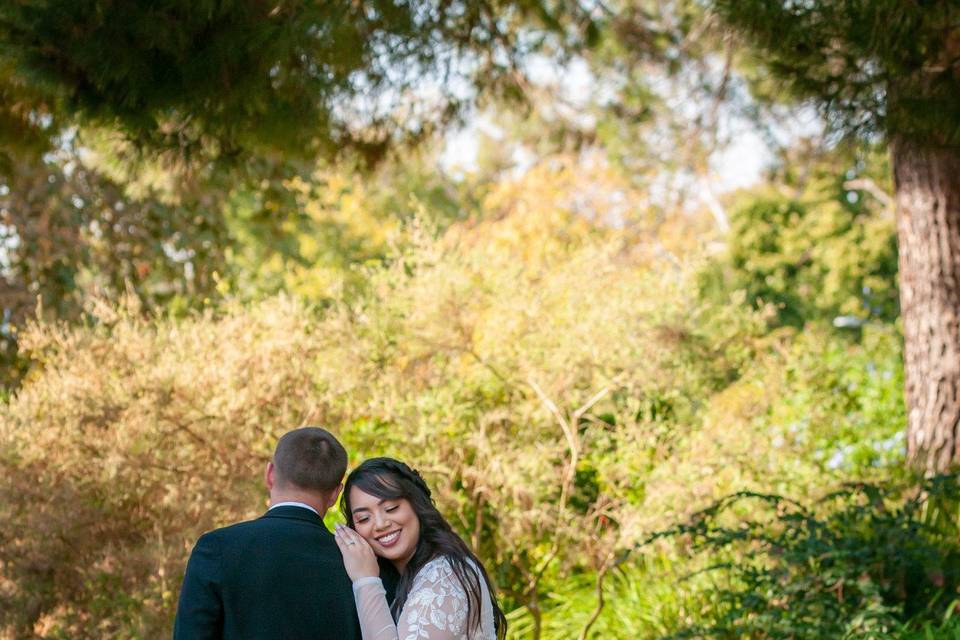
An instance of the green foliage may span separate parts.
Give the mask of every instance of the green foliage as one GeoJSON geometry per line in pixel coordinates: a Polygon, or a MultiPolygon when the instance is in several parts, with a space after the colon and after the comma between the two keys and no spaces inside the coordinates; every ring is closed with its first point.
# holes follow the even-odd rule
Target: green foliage
{"type": "Polygon", "coordinates": [[[956,506],[960,497],[960,484],[955,477],[940,477],[908,489],[889,485],[856,484],[826,496],[811,509],[779,496],[748,493],[735,493],[696,515],[687,523],[657,535],[676,538],[693,553],[710,553],[712,565],[704,570],[718,574],[702,623],[683,629],[670,637],[727,638],[886,638],[896,632],[939,624],[953,609],[960,580],[960,549],[956,544],[956,506]],[[933,518],[934,512],[947,508],[946,517],[933,518]]]}
{"type": "Polygon", "coordinates": [[[900,630],[893,635],[900,640],[956,640],[960,639],[960,621],[955,617],[951,617],[940,624],[923,623],[919,628],[912,628],[908,627],[900,630]]]}
{"type": "Polygon", "coordinates": [[[5,269],[3,276],[7,287],[0,302],[18,324],[39,305],[45,312],[65,321],[76,321],[97,298],[116,301],[128,292],[137,296],[147,307],[176,309],[196,304],[215,289],[214,271],[222,264],[224,230],[216,210],[198,201],[168,204],[157,198],[131,197],[121,185],[81,162],[74,150],[64,150],[59,157],[53,156],[39,165],[20,164],[9,178],[0,179],[0,211],[4,215],[5,269]]]}
{"type": "Polygon", "coordinates": [[[255,299],[283,292],[303,297],[315,304],[327,304],[342,297],[355,297],[366,282],[364,267],[383,262],[405,241],[402,227],[416,218],[441,229],[476,212],[479,188],[467,181],[455,182],[430,166],[434,156],[426,150],[392,158],[372,171],[355,170],[344,164],[300,172],[281,164],[257,181],[256,175],[229,190],[222,209],[227,238],[223,268],[218,285],[219,294],[234,298],[255,299]]]}
{"type": "Polygon", "coordinates": [[[25,155],[36,157],[48,149],[50,141],[52,119],[43,104],[43,92],[41,88],[26,85],[13,79],[9,61],[5,63],[0,62],[0,175],[10,170],[14,157],[25,155]]]}
{"type": "MultiPolygon", "coordinates": [[[[587,638],[617,638],[639,640],[652,640],[666,636],[687,621],[703,607],[702,593],[689,589],[678,589],[678,583],[685,579],[685,566],[661,553],[632,559],[610,571],[601,583],[604,599],[604,605],[589,630],[587,638]]],[[[544,621],[541,637],[545,640],[561,640],[579,637],[588,622],[598,611],[598,588],[595,576],[583,574],[573,576],[555,585],[544,601],[544,621]]],[[[530,638],[533,634],[532,618],[518,608],[510,614],[511,638],[530,638]]],[[[696,582],[695,577],[686,583],[696,582]]]]}
{"type": "Polygon", "coordinates": [[[114,304],[123,297],[135,297],[143,308],[159,313],[179,313],[205,305],[216,293],[218,271],[224,270],[224,247],[228,236],[211,190],[199,195],[185,193],[177,200],[151,187],[138,194],[126,183],[110,176],[72,133],[59,140],[59,151],[35,157],[29,155],[11,160],[8,170],[0,176],[0,305],[0,388],[4,394],[16,388],[29,365],[18,349],[17,334],[28,318],[40,317],[74,323],[89,320],[89,311],[98,304],[114,304]]]}
{"type": "Polygon", "coordinates": [[[868,319],[891,321],[899,316],[895,222],[890,202],[879,201],[861,185],[869,185],[873,191],[887,197],[871,176],[885,173],[886,165],[875,156],[857,160],[842,153],[832,157],[786,158],[778,175],[774,176],[776,187],[741,192],[731,209],[731,232],[727,241],[727,252],[704,270],[703,285],[706,291],[745,291],[749,302],[759,305],[770,305],[776,310],[776,324],[800,327],[811,321],[832,321],[841,316],[853,325],[868,319]]]}
{"type": "MultiPolygon", "coordinates": [[[[311,1],[280,5],[251,2],[134,1],[119,3],[100,0],[32,0],[4,5],[0,12],[0,84],[33,101],[9,112],[13,117],[31,110],[55,118],[55,131],[76,121],[119,129],[145,148],[228,157],[250,150],[279,150],[304,157],[331,156],[349,148],[375,161],[398,138],[419,138],[450,118],[474,96],[471,86],[504,90],[513,84],[511,66],[526,48],[514,41],[521,26],[564,32],[564,25],[585,15],[575,3],[534,1],[450,3],[377,1],[364,3],[311,1]],[[433,103],[425,109],[408,98],[422,89],[423,78],[435,78],[433,103]]],[[[42,131],[44,127],[28,122],[26,130],[42,131]]]]}
{"type": "Polygon", "coordinates": [[[409,153],[382,165],[375,171],[361,171],[342,166],[311,170],[291,162],[251,161],[245,168],[221,173],[212,165],[198,176],[181,167],[155,163],[131,163],[123,144],[108,134],[87,134],[82,138],[71,134],[61,139],[59,152],[17,160],[0,180],[0,241],[3,247],[3,270],[0,274],[0,346],[0,388],[14,390],[29,364],[17,350],[17,332],[27,319],[37,315],[69,322],[89,322],[92,308],[133,295],[146,311],[178,315],[218,303],[225,298],[255,299],[285,291],[323,305],[343,295],[354,295],[364,282],[363,264],[383,260],[401,238],[400,225],[418,215],[443,228],[475,211],[481,190],[471,182],[456,183],[429,168],[430,155],[409,153]]]}
{"type": "Polygon", "coordinates": [[[902,464],[906,415],[903,391],[902,337],[894,327],[876,323],[865,326],[859,346],[831,335],[825,331],[809,330],[794,340],[780,370],[783,392],[765,419],[788,455],[792,452],[815,464],[820,473],[839,472],[841,478],[865,478],[878,469],[895,474],[902,464]]]}
{"type": "Polygon", "coordinates": [[[787,0],[713,0],[709,3],[731,27],[743,34],[764,66],[797,97],[815,99],[835,129],[872,139],[879,133],[896,135],[943,144],[956,144],[960,139],[960,92],[954,67],[960,35],[957,30],[958,6],[951,2],[907,3],[896,0],[873,0],[863,1],[817,0],[806,2],[787,0]]]}

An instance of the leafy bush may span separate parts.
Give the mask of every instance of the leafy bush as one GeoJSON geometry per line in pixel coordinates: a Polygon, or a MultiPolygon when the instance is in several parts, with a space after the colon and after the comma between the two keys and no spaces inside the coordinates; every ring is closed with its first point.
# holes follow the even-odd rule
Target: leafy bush
{"type": "Polygon", "coordinates": [[[704,571],[715,575],[715,585],[708,590],[702,622],[682,629],[669,637],[724,638],[882,638],[935,626],[952,613],[960,586],[960,546],[957,542],[957,506],[960,502],[960,483],[956,476],[934,478],[910,489],[888,484],[854,484],[826,496],[810,509],[781,496],[750,493],[735,493],[696,515],[692,520],[658,535],[675,539],[692,553],[710,558],[704,571]]]}
{"type": "MultiPolygon", "coordinates": [[[[655,640],[692,621],[703,606],[703,590],[677,588],[678,582],[684,578],[688,568],[676,558],[664,553],[654,553],[644,556],[632,557],[609,572],[599,586],[594,576],[586,574],[574,575],[553,585],[543,602],[544,611],[543,640],[564,640],[581,637],[586,628],[588,638],[620,638],[632,640],[655,640]],[[604,607],[599,607],[598,589],[602,589],[604,607]]],[[[522,609],[511,612],[511,634],[518,638],[528,638],[533,635],[532,620],[522,609]]],[[[688,581],[687,586],[697,582],[695,576],[688,581]]]]}
{"type": "Polygon", "coordinates": [[[0,421],[0,551],[0,632],[15,637],[160,637],[168,629],[185,558],[196,535],[216,524],[256,515],[265,505],[257,483],[279,429],[320,418],[307,398],[315,346],[302,339],[310,321],[300,308],[282,299],[241,316],[148,322],[128,311],[100,310],[100,325],[87,329],[45,324],[28,328],[23,337],[37,363],[0,421]]]}
{"type": "Polygon", "coordinates": [[[745,290],[748,304],[770,304],[775,311],[774,324],[801,327],[809,321],[832,322],[837,316],[847,316],[846,322],[870,319],[892,321],[900,314],[896,279],[898,270],[894,217],[889,203],[876,197],[884,197],[882,188],[870,178],[871,174],[889,175],[882,153],[856,160],[839,153],[834,156],[789,159],[770,182],[775,184],[739,193],[730,210],[731,231],[725,252],[709,262],[701,275],[701,285],[706,294],[745,290]],[[871,190],[855,190],[865,183],[871,190]]]}
{"type": "Polygon", "coordinates": [[[698,409],[698,425],[675,436],[670,449],[645,475],[646,494],[643,529],[652,531],[685,518],[724,496],[739,491],[788,494],[803,500],[813,499],[847,481],[882,480],[903,475],[905,412],[902,390],[901,338],[895,327],[870,323],[859,341],[851,341],[826,328],[811,324],[803,333],[785,327],[760,338],[751,366],[743,367],[738,378],[709,396],[698,409]]]}

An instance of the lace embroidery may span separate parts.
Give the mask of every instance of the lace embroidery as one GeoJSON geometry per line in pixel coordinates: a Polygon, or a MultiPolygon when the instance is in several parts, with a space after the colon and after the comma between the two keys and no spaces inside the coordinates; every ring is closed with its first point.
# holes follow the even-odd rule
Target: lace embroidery
{"type": "Polygon", "coordinates": [[[436,558],[425,565],[416,576],[402,614],[402,623],[406,623],[406,634],[401,640],[420,640],[432,638],[432,631],[443,632],[453,637],[466,637],[467,617],[467,595],[446,558],[436,558]]]}

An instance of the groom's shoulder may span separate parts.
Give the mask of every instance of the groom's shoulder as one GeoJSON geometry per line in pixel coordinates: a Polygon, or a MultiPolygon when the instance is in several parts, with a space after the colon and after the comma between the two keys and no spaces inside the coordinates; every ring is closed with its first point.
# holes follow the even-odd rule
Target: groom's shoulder
{"type": "Polygon", "coordinates": [[[198,546],[205,545],[218,545],[235,538],[244,536],[247,533],[252,531],[258,519],[254,519],[230,524],[214,529],[207,531],[200,536],[197,541],[198,546]]]}
{"type": "Polygon", "coordinates": [[[256,527],[260,517],[256,518],[228,524],[208,532],[204,535],[214,538],[224,538],[243,533],[256,527]]]}
{"type": "Polygon", "coordinates": [[[214,539],[223,540],[245,535],[254,534],[258,531],[272,526],[272,522],[262,516],[229,524],[207,532],[203,537],[208,537],[214,539]]]}
{"type": "Polygon", "coordinates": [[[282,517],[270,517],[278,514],[269,512],[258,517],[227,525],[205,533],[200,539],[207,538],[210,542],[217,541],[221,543],[238,540],[261,537],[265,535],[275,535],[286,530],[304,532],[324,538],[329,537],[332,541],[332,536],[319,519],[314,520],[307,517],[286,518],[282,517]]]}

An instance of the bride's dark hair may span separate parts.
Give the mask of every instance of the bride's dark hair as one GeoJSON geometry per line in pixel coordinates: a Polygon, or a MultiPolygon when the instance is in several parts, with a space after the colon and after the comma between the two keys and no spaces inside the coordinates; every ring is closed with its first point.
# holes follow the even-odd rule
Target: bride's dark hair
{"type": "Polygon", "coordinates": [[[454,573],[466,592],[468,628],[471,634],[479,629],[481,621],[481,579],[485,582],[490,596],[497,638],[504,640],[506,633],[507,621],[494,595],[494,590],[485,568],[477,557],[453,530],[434,505],[430,490],[420,475],[404,463],[391,458],[381,457],[366,460],[349,474],[345,482],[341,507],[349,526],[354,526],[350,501],[350,490],[355,487],[372,496],[387,500],[404,499],[409,501],[420,525],[420,536],[414,553],[401,575],[392,609],[393,617],[397,618],[409,594],[414,578],[423,566],[436,557],[446,557],[454,573]]]}

